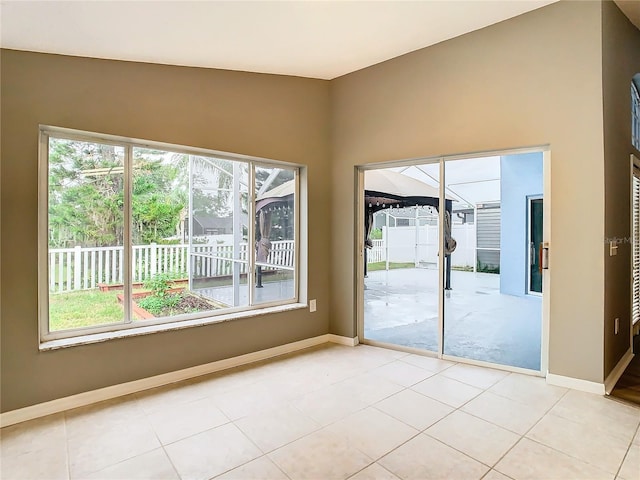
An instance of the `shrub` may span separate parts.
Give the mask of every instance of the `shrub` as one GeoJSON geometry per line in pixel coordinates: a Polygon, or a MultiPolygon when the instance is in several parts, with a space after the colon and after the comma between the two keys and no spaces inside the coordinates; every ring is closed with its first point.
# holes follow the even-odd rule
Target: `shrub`
{"type": "Polygon", "coordinates": [[[144,286],[152,291],[153,296],[162,298],[167,296],[172,283],[172,277],[167,274],[155,274],[152,278],[145,281],[144,286]]]}
{"type": "Polygon", "coordinates": [[[160,315],[164,309],[177,307],[181,299],[181,294],[176,294],[174,295],[169,295],[161,296],[151,295],[137,301],[137,304],[141,307],[154,315],[160,315]]]}

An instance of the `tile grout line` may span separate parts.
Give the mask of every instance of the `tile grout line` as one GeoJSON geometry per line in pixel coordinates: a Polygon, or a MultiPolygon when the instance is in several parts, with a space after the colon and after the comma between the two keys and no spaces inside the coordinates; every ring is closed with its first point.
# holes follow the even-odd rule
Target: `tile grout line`
{"type": "MultiPolygon", "coordinates": [[[[452,414],[467,403],[475,398],[481,394],[480,393],[460,406],[461,407],[454,407],[438,400],[432,398],[422,394],[413,390],[412,391],[432,400],[437,401],[453,409],[453,410],[432,424],[421,430],[416,429],[418,433],[395,447],[373,461],[376,463],[381,459],[389,455],[420,435],[426,435],[431,439],[459,453],[480,464],[488,467],[489,469],[481,478],[488,474],[492,468],[489,466],[472,457],[466,453],[459,450],[426,433],[426,430],[432,426],[438,423],[452,414]]],[[[431,378],[436,375],[447,369],[445,369],[427,378],[431,378]]],[[[412,390],[408,387],[403,390],[412,390]]],[[[394,475],[396,473],[391,471],[394,475]]],[[[397,419],[403,423],[402,421],[397,419]]]]}
{"type": "MultiPolygon", "coordinates": [[[[160,447],[165,455],[174,471],[180,480],[183,476],[181,475],[167,451],[156,430],[149,418],[149,413],[145,412],[141,405],[142,412],[147,418],[157,440],[160,445],[160,447]]],[[[140,401],[137,397],[135,401],[140,401]]]]}
{"type": "MultiPolygon", "coordinates": [[[[488,420],[476,416],[462,410],[463,407],[480,396],[501,381],[514,374],[514,372],[511,372],[490,386],[482,390],[482,392],[469,399],[458,407],[454,407],[448,404],[444,404],[454,409],[440,419],[424,429],[421,432],[436,441],[464,455],[481,464],[489,467],[489,471],[485,473],[484,477],[516,446],[525,436],[529,431],[535,427],[550,411],[570,390],[568,389],[548,408],[538,421],[523,434],[509,430],[488,420]],[[458,411],[471,415],[479,419],[513,434],[520,436],[520,437],[493,465],[489,465],[460,450],[453,446],[448,444],[429,434],[425,431],[458,411]]],[[[444,376],[447,378],[468,386],[479,388],[449,377],[444,376]]],[[[439,401],[426,395],[422,395],[432,400],[439,401]]],[[[510,400],[514,401],[507,397],[501,397],[510,400]]],[[[419,391],[414,393],[422,394],[419,391]]]]}
{"type": "MultiPolygon", "coordinates": [[[[431,397],[420,392],[416,391],[411,388],[421,382],[434,377],[440,374],[450,368],[459,364],[455,363],[448,367],[410,386],[407,386],[398,392],[387,397],[370,406],[410,427],[415,429],[415,427],[381,410],[376,405],[382,401],[405,390],[409,390],[430,400],[435,401],[453,410],[423,429],[417,429],[418,433],[375,460],[376,462],[385,456],[391,453],[421,434],[427,435],[430,438],[466,456],[476,462],[489,467],[489,471],[484,474],[483,477],[491,471],[494,468],[484,463],[464,452],[434,437],[425,431],[458,411],[466,413],[460,409],[487,391],[494,385],[511,375],[511,372],[490,386],[483,389],[479,387],[465,383],[455,379],[442,375],[447,379],[455,381],[463,385],[479,389],[482,391],[457,407],[445,403],[440,400],[431,397]]],[[[510,432],[511,431],[484,419],[480,419],[486,422],[510,432]]],[[[517,434],[516,432],[511,432],[517,434]]]]}
{"type": "MultiPolygon", "coordinates": [[[[526,438],[532,440],[525,436],[538,425],[555,406],[569,393],[570,389],[566,389],[566,390],[541,416],[537,421],[522,434],[520,434],[520,439],[513,444],[496,462],[492,467],[493,470],[521,441],[526,438]]],[[[500,473],[504,473],[497,470],[500,473]]],[[[506,396],[502,398],[507,398],[506,396]]]]}
{"type": "Polygon", "coordinates": [[[627,447],[627,451],[624,456],[615,474],[615,479],[618,479],[619,477],[620,472],[625,462],[631,451],[631,447],[633,447],[635,438],[638,433],[639,431],[640,433],[640,424],[639,424],[634,432],[634,433],[631,438],[629,446],[627,447]]]}
{"type": "Polygon", "coordinates": [[[71,480],[71,467],[70,462],[69,443],[67,423],[67,414],[66,410],[63,414],[64,435],[65,441],[65,448],[67,464],[67,471],[68,479],[71,480]]]}
{"type": "MultiPolygon", "coordinates": [[[[501,458],[495,465],[496,465],[518,444],[524,439],[535,443],[551,450],[578,461],[602,472],[610,475],[611,473],[598,466],[586,461],[566,452],[557,449],[542,442],[526,436],[548,415],[552,415],[551,410],[566,396],[573,390],[569,388],[567,388],[563,395],[556,400],[547,410],[542,417],[521,436],[520,440],[513,445],[501,458]]],[[[498,469],[497,472],[502,473],[498,469]]]]}
{"type": "Polygon", "coordinates": [[[352,474],[345,479],[349,480],[373,465],[376,464],[381,468],[382,468],[386,471],[397,477],[394,473],[389,470],[378,463],[377,464],[377,460],[374,460],[373,462],[357,471],[352,474]]]}
{"type": "MultiPolygon", "coordinates": [[[[170,443],[165,446],[160,440],[158,433],[150,420],[150,414],[141,408],[141,412],[152,429],[155,437],[178,477],[182,478],[166,451],[166,447],[175,443],[221,427],[225,425],[231,424],[263,454],[216,475],[216,477],[261,458],[265,457],[279,469],[286,477],[291,478],[275,462],[270,459],[269,454],[288,445],[325,429],[355,414],[371,408],[417,431],[409,438],[387,452],[377,457],[371,457],[367,454],[349,442],[354,449],[373,461],[363,468],[350,475],[352,476],[364,470],[422,434],[462,454],[476,462],[490,468],[481,478],[485,478],[492,470],[503,474],[494,468],[525,438],[530,441],[538,444],[590,466],[602,472],[610,473],[600,467],[526,436],[542,421],[550,415],[555,415],[552,411],[572,390],[568,389],[546,409],[539,419],[522,434],[513,431],[495,423],[463,410],[463,408],[502,381],[515,373],[511,372],[484,389],[457,379],[449,377],[443,373],[459,363],[454,363],[436,373],[408,362],[404,362],[401,357],[391,359],[375,366],[358,368],[358,372],[336,382],[325,385],[319,389],[288,398],[274,408],[282,408],[287,405],[315,424],[314,430],[265,453],[236,423],[249,415],[232,420],[221,410],[213,400],[215,394],[209,394],[193,399],[178,403],[182,405],[207,398],[212,400],[212,405],[219,410],[227,422],[193,434],[170,443]],[[311,417],[295,406],[292,402],[310,393],[367,375],[375,376],[374,371],[397,361],[403,361],[404,364],[418,368],[430,374],[427,378],[408,385],[399,384],[390,380],[386,380],[400,389],[383,397],[373,403],[366,401],[364,406],[324,425],[319,424],[311,417]],[[519,436],[518,440],[491,466],[486,464],[432,436],[425,431],[457,411],[461,412],[519,436]],[[423,429],[419,429],[381,410],[377,405],[386,400],[407,390],[434,401],[453,409],[448,413],[423,429]],[[441,374],[445,378],[473,388],[477,388],[480,392],[458,406],[454,407],[439,400],[412,389],[414,386],[428,379],[441,374]]],[[[71,480],[70,451],[68,421],[68,411],[64,411],[63,416],[64,435],[66,446],[65,451],[67,463],[67,475],[71,480]]],[[[616,475],[619,473],[634,444],[634,439],[640,428],[639,424],[628,445],[625,454],[617,468],[616,475]]],[[[275,371],[268,372],[262,380],[255,380],[247,385],[253,385],[261,381],[269,381],[279,374],[275,371]]],[[[106,466],[92,473],[98,472],[148,453],[149,451],[119,461],[111,465],[106,466]]],[[[495,395],[522,405],[528,405],[495,392],[489,392],[495,395]]],[[[186,380],[173,385],[177,390],[189,385],[186,380]]],[[[560,416],[566,420],[579,424],[585,423],[560,416]]],[[[139,404],[140,400],[137,395],[133,395],[134,400],[139,404]]],[[[279,359],[275,358],[268,361],[277,364],[279,359]]],[[[236,385],[231,391],[242,387],[236,385]]],[[[380,465],[382,469],[389,470],[380,465]]]]}

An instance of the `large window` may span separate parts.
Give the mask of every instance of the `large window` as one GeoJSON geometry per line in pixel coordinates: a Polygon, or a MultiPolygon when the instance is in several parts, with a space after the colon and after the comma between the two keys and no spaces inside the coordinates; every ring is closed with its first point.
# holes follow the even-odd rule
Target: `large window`
{"type": "Polygon", "coordinates": [[[160,323],[190,320],[296,302],[298,298],[298,166],[217,154],[187,147],[126,141],[117,138],[45,127],[41,131],[41,193],[41,256],[46,258],[41,275],[41,331],[43,340],[47,340],[160,323]]]}

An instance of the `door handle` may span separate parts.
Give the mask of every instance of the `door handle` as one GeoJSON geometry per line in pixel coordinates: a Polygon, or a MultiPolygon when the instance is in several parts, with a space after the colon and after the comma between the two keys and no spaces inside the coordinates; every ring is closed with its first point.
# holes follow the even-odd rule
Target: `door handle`
{"type": "Polygon", "coordinates": [[[549,269],[549,246],[548,242],[545,242],[540,244],[540,271],[544,270],[549,269]]]}
{"type": "Polygon", "coordinates": [[[535,258],[536,254],[535,250],[535,246],[534,242],[530,242],[530,266],[536,265],[535,264],[535,258]]]}

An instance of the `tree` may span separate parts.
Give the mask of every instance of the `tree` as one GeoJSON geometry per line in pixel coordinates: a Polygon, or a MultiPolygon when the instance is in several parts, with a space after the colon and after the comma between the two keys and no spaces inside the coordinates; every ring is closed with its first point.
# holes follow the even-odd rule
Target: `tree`
{"type": "Polygon", "coordinates": [[[49,214],[50,242],[51,246],[69,247],[77,244],[95,246],[122,244],[123,230],[123,163],[124,151],[122,147],[84,142],[55,139],[51,139],[49,161],[49,214]]]}
{"type": "MultiPolygon", "coordinates": [[[[49,153],[49,243],[51,247],[92,246],[105,246],[124,245],[124,147],[59,139],[51,139],[49,153]]],[[[181,169],[179,161],[172,161],[171,154],[162,151],[134,148],[132,188],[132,236],[135,243],[146,243],[158,241],[175,233],[182,212],[187,206],[188,179],[181,169]]]]}
{"type": "Polygon", "coordinates": [[[165,238],[170,237],[179,232],[179,225],[188,206],[188,184],[182,165],[182,155],[172,156],[165,152],[134,149],[134,168],[132,194],[132,214],[133,228],[132,235],[134,244],[146,244],[154,242],[162,242],[165,238]]]}

